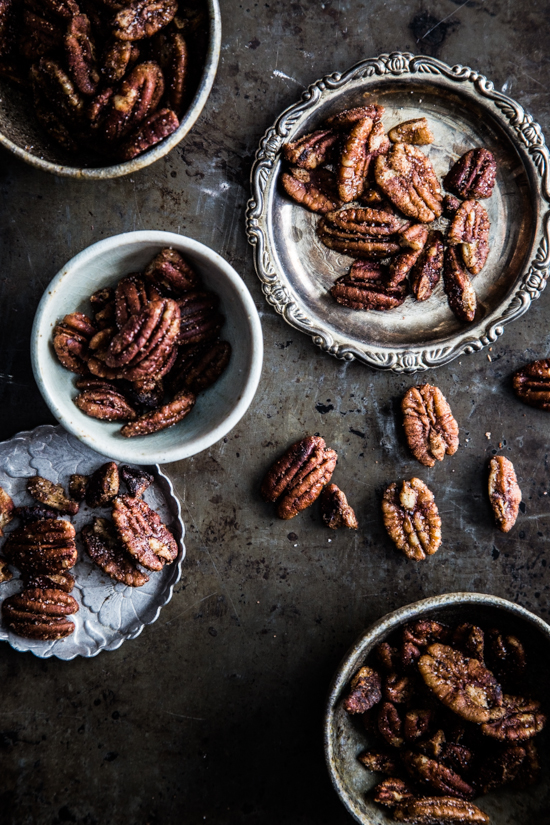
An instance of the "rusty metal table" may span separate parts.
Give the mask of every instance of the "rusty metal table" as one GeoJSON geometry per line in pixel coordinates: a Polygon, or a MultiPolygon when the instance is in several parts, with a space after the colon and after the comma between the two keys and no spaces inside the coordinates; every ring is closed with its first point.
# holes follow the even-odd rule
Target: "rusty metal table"
{"type": "Polygon", "coordinates": [[[364,627],[387,611],[422,597],[458,589],[482,591],[509,598],[547,617],[550,579],[545,552],[550,526],[547,416],[517,403],[510,389],[510,373],[521,364],[549,353],[548,293],[488,351],[462,358],[430,375],[446,395],[462,428],[459,454],[429,471],[414,462],[404,443],[398,413],[400,396],[416,378],[379,373],[325,356],[264,304],[243,229],[252,155],[264,130],[316,78],[372,55],[395,50],[421,52],[475,67],[523,104],[549,133],[550,117],[546,110],[550,73],[547,45],[548,8],[538,0],[526,0],[521,9],[502,0],[433,0],[428,4],[382,0],[303,0],[291,3],[223,1],[223,40],[220,67],[210,100],[191,134],[165,159],[131,177],[93,184],[48,176],[0,153],[2,203],[0,293],[1,438],[52,420],[32,380],[28,341],[34,310],[45,287],[63,263],[90,243],[112,234],[142,228],[181,231],[214,248],[236,267],[251,291],[262,318],[266,347],[263,378],[252,409],[229,436],[204,454],[166,467],[183,502],[188,552],[181,583],[157,622],[116,652],[67,663],[20,654],[3,645],[0,652],[0,820],[7,825],[205,823],[316,825],[351,822],[329,784],[322,753],[322,711],[328,684],[341,656],[364,627]],[[289,523],[275,520],[272,509],[258,498],[258,483],[271,459],[304,432],[320,432],[341,456],[334,479],[342,484],[361,521],[358,533],[328,533],[314,507],[289,523]],[[426,563],[414,564],[397,553],[385,535],[379,515],[379,494],[387,482],[415,474],[425,479],[436,492],[445,531],[442,549],[426,563]],[[517,528],[506,536],[494,530],[485,491],[487,458],[498,450],[514,460],[524,496],[517,528]]]}

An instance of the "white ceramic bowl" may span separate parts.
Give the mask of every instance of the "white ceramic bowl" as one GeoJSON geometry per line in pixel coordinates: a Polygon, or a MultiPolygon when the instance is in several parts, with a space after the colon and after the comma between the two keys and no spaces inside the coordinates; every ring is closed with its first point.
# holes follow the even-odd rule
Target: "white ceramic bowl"
{"type": "Polygon", "coordinates": [[[35,380],[52,413],[65,428],[95,450],[117,460],[143,464],[166,463],[195,455],[217,442],[235,426],[247,410],[256,392],[262,368],[263,342],[260,320],[249,291],[235,270],[216,253],[201,243],[174,233],[147,230],[113,236],[88,247],[67,263],[54,278],[43,295],[34,320],[31,339],[31,356],[35,380]],[[231,343],[232,353],[228,368],[213,386],[199,395],[193,411],[179,424],[154,434],[127,439],[120,435],[120,423],[109,423],[86,416],[72,402],[78,391],[74,385],[75,375],[61,366],[53,350],[52,331],[57,322],[73,311],[91,312],[88,297],[98,289],[115,284],[123,276],[143,269],[159,250],[169,246],[179,251],[201,275],[206,286],[219,295],[221,311],[226,319],[220,336],[231,343]]]}

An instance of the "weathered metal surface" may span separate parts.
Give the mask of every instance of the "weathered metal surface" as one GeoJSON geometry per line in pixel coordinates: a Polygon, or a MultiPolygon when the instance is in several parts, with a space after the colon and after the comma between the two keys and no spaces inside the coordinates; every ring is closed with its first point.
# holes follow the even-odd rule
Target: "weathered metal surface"
{"type": "Polygon", "coordinates": [[[40,173],[4,152],[0,156],[1,226],[0,439],[51,420],[32,379],[28,342],[34,310],[51,277],[77,252],[102,237],[138,228],[180,231],[216,249],[241,273],[261,313],[266,345],[264,372],[255,403],[228,439],[200,456],[165,467],[182,499],[187,551],[182,580],[158,621],[118,651],[68,663],[43,661],[0,645],[0,805],[8,825],[193,823],[276,825],[338,825],[353,822],[332,789],[323,759],[322,720],[327,687],[342,656],[363,629],[386,612],[423,597],[462,589],[504,596],[547,618],[550,579],[545,552],[550,529],[549,417],[519,403],[509,384],[515,368],[550,351],[549,291],[489,349],[429,373],[446,396],[461,427],[460,450],[429,471],[413,461],[400,426],[399,399],[416,378],[375,372],[357,363],[344,364],[324,354],[265,305],[244,232],[244,215],[252,157],[266,128],[315,79],[370,56],[398,50],[432,54],[447,63],[473,66],[523,105],[548,133],[547,92],[550,80],[547,46],[548,9],[536,0],[518,6],[497,0],[405,2],[334,0],[249,4],[225,0],[222,10],[223,39],[219,71],[210,99],[192,131],[173,152],[141,172],[117,180],[86,182],[40,173]],[[341,455],[333,480],[343,488],[360,521],[359,532],[333,532],[322,526],[315,507],[290,522],[275,521],[272,507],[261,502],[256,488],[270,462],[303,432],[320,432],[341,455]],[[418,565],[406,560],[388,540],[379,515],[380,494],[386,483],[414,475],[424,479],[435,493],[443,523],[443,545],[435,556],[418,565]],[[486,463],[498,446],[515,464],[526,508],[507,536],[495,530],[486,493],[486,463]]]}

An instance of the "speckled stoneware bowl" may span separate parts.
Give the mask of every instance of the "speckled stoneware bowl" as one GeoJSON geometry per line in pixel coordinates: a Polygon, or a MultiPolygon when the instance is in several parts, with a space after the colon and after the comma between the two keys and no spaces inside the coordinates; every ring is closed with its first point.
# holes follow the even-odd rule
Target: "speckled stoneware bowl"
{"type": "Polygon", "coordinates": [[[34,377],[45,400],[53,414],[66,429],[96,451],[116,460],[142,464],[165,463],[189,457],[206,449],[218,441],[234,427],[247,410],[255,394],[262,369],[263,343],[260,320],[250,293],[238,274],[222,257],[201,243],[177,234],[157,231],[139,231],[111,237],[89,247],[70,260],[55,277],[47,288],[37,309],[31,336],[31,354],[34,377]],[[114,285],[125,275],[142,270],[163,247],[171,247],[179,251],[200,274],[206,287],[218,294],[225,321],[220,336],[231,344],[232,352],[228,367],[217,382],[205,392],[199,394],[194,408],[184,420],[169,428],[150,435],[128,439],[120,435],[120,424],[96,420],[82,413],[72,401],[78,393],[74,385],[75,375],[61,366],[52,347],[52,331],[57,322],[73,311],[90,312],[89,296],[101,288],[114,285]]]}
{"type": "MultiPolygon", "coordinates": [[[[325,717],[324,742],[327,764],[334,787],[345,807],[361,825],[387,825],[393,821],[390,814],[372,801],[370,791],[383,777],[365,770],[356,757],[372,743],[366,731],[343,708],[342,701],[348,690],[350,679],[368,658],[371,651],[405,623],[422,618],[436,619],[449,624],[467,621],[485,626],[493,626],[518,636],[526,648],[529,672],[535,684],[540,685],[537,698],[545,702],[550,676],[550,626],[531,612],[509,601],[489,595],[458,592],[426,599],[406,606],[385,616],[365,631],[348,652],[339,667],[330,689],[325,717]]],[[[550,744],[548,731],[543,731],[536,740],[542,767],[540,784],[525,791],[503,790],[480,797],[473,802],[490,816],[491,825],[550,825],[550,779],[548,771],[550,763],[550,744]]]]}
{"type": "Polygon", "coordinates": [[[71,155],[47,136],[36,119],[31,95],[19,87],[2,80],[0,84],[0,144],[20,158],[35,167],[58,175],[84,179],[109,179],[132,173],[155,162],[174,148],[191,129],[199,116],[207,100],[215,78],[220,54],[221,40],[221,17],[218,0],[205,0],[209,22],[208,43],[203,60],[203,68],[193,96],[177,130],[171,135],[149,150],[129,161],[113,164],[107,159],[103,162],[100,156],[83,153],[77,157],[71,155]]]}

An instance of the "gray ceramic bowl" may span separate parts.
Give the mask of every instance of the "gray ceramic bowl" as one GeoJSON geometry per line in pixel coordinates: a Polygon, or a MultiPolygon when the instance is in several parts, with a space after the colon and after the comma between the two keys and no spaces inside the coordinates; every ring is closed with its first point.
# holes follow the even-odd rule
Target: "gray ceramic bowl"
{"type": "Polygon", "coordinates": [[[166,463],[195,455],[218,441],[234,427],[247,410],[255,394],[261,373],[263,354],[263,341],[260,320],[250,293],[238,274],[224,259],[201,243],[177,234],[157,231],[139,231],[107,238],[85,249],[65,265],[46,289],[36,313],[31,338],[31,354],[34,377],[43,396],[53,414],[66,429],[93,449],[116,460],[144,464],[166,463]],[[183,421],[165,430],[144,437],[124,438],[119,434],[120,424],[101,421],[88,417],[77,408],[72,400],[78,393],[74,385],[75,374],[63,368],[57,359],[51,342],[53,327],[67,314],[75,311],[90,312],[88,298],[95,291],[115,284],[126,274],[141,271],[161,249],[169,246],[180,251],[201,275],[205,285],[219,296],[221,311],[226,319],[220,335],[232,345],[232,355],[227,369],[214,385],[199,395],[192,411],[183,421]]]}
{"type": "MultiPolygon", "coordinates": [[[[364,769],[356,757],[370,745],[368,734],[343,710],[342,699],[346,695],[351,678],[368,657],[372,650],[404,624],[420,618],[433,618],[449,624],[468,621],[482,625],[496,626],[519,637],[526,647],[529,671],[540,688],[538,698],[545,700],[550,677],[550,626],[531,612],[513,603],[494,596],[472,593],[452,593],[423,600],[404,607],[383,617],[364,633],[347,653],[339,667],[330,689],[325,718],[324,740],[326,760],[333,785],[345,807],[363,825],[386,825],[393,821],[390,815],[372,801],[368,792],[383,778],[364,769]]],[[[540,825],[550,825],[550,778],[548,772],[550,760],[550,745],[548,733],[543,731],[536,739],[542,766],[542,778],[539,784],[525,792],[505,790],[479,797],[474,803],[490,816],[492,825],[527,825],[531,822],[540,825]]]]}
{"type": "Polygon", "coordinates": [[[190,130],[199,116],[209,95],[216,73],[220,54],[221,38],[221,17],[218,0],[204,0],[208,10],[209,26],[208,44],[201,75],[193,98],[176,131],[157,145],[132,160],[112,165],[98,165],[97,158],[79,157],[77,162],[62,148],[49,139],[34,116],[34,108],[30,95],[3,80],[0,84],[0,144],[31,165],[54,174],[83,179],[109,179],[132,173],[155,162],[174,148],[190,130]]]}

